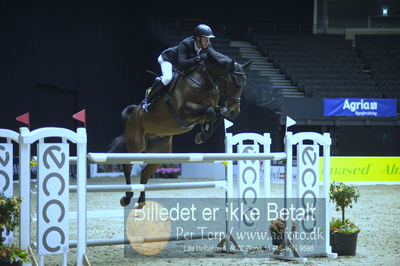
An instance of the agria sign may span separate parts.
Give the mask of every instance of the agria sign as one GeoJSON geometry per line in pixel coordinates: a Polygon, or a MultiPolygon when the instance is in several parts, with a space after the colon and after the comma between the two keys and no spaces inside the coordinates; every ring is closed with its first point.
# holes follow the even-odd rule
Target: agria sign
{"type": "Polygon", "coordinates": [[[324,98],[324,116],[360,116],[389,117],[396,116],[397,112],[397,99],[374,99],[352,98],[324,98]]]}

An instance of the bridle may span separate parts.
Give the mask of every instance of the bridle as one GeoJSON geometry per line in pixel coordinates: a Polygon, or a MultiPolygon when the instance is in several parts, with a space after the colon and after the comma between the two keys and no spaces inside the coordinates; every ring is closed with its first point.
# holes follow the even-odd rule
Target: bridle
{"type": "MultiPolygon", "coordinates": [[[[228,108],[234,104],[237,104],[241,102],[241,98],[239,97],[225,97],[221,92],[218,85],[221,80],[225,81],[224,82],[224,85],[222,90],[223,92],[226,90],[228,81],[227,80],[228,76],[232,74],[234,80],[235,78],[234,74],[241,75],[246,75],[244,74],[246,73],[242,72],[235,71],[231,73],[226,73],[219,78],[216,82],[209,73],[206,68],[205,66],[204,68],[204,72],[205,72],[213,87],[214,88],[210,90],[209,89],[208,94],[218,94],[220,98],[222,98],[224,103],[228,102],[226,101],[231,101],[232,103],[227,106],[226,105],[224,106],[228,108]]],[[[237,83],[235,85],[239,86],[237,83]]]]}
{"type": "MultiPolygon", "coordinates": [[[[203,70],[206,74],[212,86],[211,90],[208,90],[207,97],[214,94],[218,94],[219,98],[223,100],[224,104],[228,101],[232,101],[231,105],[225,106],[227,105],[221,107],[217,110],[220,116],[226,117],[226,113],[225,113],[228,108],[234,104],[240,103],[241,99],[240,97],[231,97],[227,98],[222,94],[218,84],[220,83],[221,79],[224,81],[223,91],[224,93],[228,85],[227,76],[231,75],[234,80],[235,84],[240,88],[240,84],[238,84],[235,75],[245,75],[245,72],[239,72],[235,71],[230,73],[227,72],[220,77],[216,80],[210,75],[205,66],[204,66],[203,70]]],[[[192,124],[185,121],[179,116],[174,108],[171,103],[170,98],[170,92],[164,96],[164,100],[167,106],[168,110],[172,116],[179,125],[184,128],[188,128],[192,127],[196,123],[192,124]]],[[[197,81],[188,75],[176,69],[177,72],[187,78],[200,87],[202,87],[200,82],[197,81]]]]}

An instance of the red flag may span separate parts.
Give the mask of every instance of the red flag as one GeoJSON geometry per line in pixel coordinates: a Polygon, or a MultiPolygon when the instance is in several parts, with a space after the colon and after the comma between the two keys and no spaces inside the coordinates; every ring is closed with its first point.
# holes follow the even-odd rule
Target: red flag
{"type": "Polygon", "coordinates": [[[76,113],[72,116],[73,118],[84,123],[84,127],[86,128],[86,110],[84,109],[76,113]]]}
{"type": "Polygon", "coordinates": [[[17,117],[16,116],[16,120],[27,125],[30,130],[30,116],[29,112],[24,114],[23,114],[17,117]]]}

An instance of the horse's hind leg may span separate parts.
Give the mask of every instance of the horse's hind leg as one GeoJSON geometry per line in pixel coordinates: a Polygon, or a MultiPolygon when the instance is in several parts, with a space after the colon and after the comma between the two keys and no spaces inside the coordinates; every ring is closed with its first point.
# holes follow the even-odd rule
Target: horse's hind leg
{"type": "MultiPolygon", "coordinates": [[[[126,184],[131,184],[131,173],[132,165],[130,164],[124,164],[123,166],[123,170],[126,182],[126,184]]],[[[125,196],[123,196],[120,200],[120,202],[121,206],[125,207],[126,206],[130,203],[131,199],[133,196],[133,192],[125,192],[125,196]]]]}
{"type": "MultiPolygon", "coordinates": [[[[159,138],[149,141],[147,144],[145,152],[156,153],[170,153],[172,149],[172,136],[167,136],[165,137],[159,138]]],[[[142,170],[141,175],[140,185],[141,184],[147,184],[149,178],[160,166],[160,164],[149,164],[142,170]]],[[[139,206],[143,206],[145,201],[145,193],[143,190],[140,194],[138,201],[139,206]]]]}

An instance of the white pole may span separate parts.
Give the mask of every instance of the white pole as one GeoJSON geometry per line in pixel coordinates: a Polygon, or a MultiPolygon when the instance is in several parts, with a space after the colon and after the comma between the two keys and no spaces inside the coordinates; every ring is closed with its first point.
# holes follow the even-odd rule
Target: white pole
{"type": "MultiPolygon", "coordinates": [[[[227,183],[224,179],[223,181],[215,181],[207,182],[203,181],[201,182],[185,182],[173,183],[151,184],[145,184],[113,185],[86,185],[86,192],[123,192],[130,191],[134,192],[151,191],[176,190],[202,189],[209,188],[213,188],[226,190],[227,183]]],[[[70,186],[69,189],[70,192],[75,192],[79,191],[78,186],[70,186]]]]}
{"type": "Polygon", "coordinates": [[[324,138],[329,139],[329,143],[324,143],[323,147],[324,165],[323,163],[324,170],[323,168],[324,180],[324,194],[323,198],[325,198],[325,215],[326,219],[325,226],[325,241],[326,253],[329,253],[328,254],[332,252],[330,245],[330,230],[329,226],[330,220],[329,211],[330,195],[329,190],[330,192],[330,151],[331,141],[330,134],[328,133],[324,133],[324,138]]]}
{"type": "Polygon", "coordinates": [[[68,253],[63,253],[63,258],[62,265],[64,266],[68,266],[68,262],[67,264],[68,260],[68,253]]]}
{"type": "MultiPolygon", "coordinates": [[[[233,162],[229,160],[226,168],[226,172],[227,190],[227,197],[228,199],[232,199],[234,195],[233,194],[233,162]]],[[[226,142],[226,148],[224,149],[227,151],[225,152],[230,154],[233,153],[231,140],[232,138],[232,133],[227,133],[226,136],[225,140],[226,142]]]]}
{"type": "MultiPolygon", "coordinates": [[[[234,190],[233,177],[233,161],[228,161],[226,168],[225,174],[225,178],[227,183],[227,188],[225,192],[225,205],[228,211],[229,208],[230,210],[230,204],[232,204],[234,190]]],[[[230,252],[231,247],[230,240],[230,232],[231,228],[229,215],[227,211],[225,214],[225,234],[226,252],[230,252]]],[[[225,136],[225,152],[227,153],[231,153],[233,152],[232,141],[232,137],[233,137],[232,133],[226,133],[225,136]]]]}
{"type": "MultiPolygon", "coordinates": [[[[263,160],[264,170],[263,174],[264,176],[264,203],[266,207],[270,201],[272,197],[271,190],[271,161],[269,160],[263,160]]],[[[269,133],[264,133],[263,138],[264,136],[264,153],[270,153],[271,147],[271,138],[269,133]]],[[[272,240],[267,239],[267,243],[264,244],[269,248],[272,248],[272,240]]]]}
{"type": "Polygon", "coordinates": [[[285,137],[285,152],[287,157],[286,160],[286,168],[285,189],[285,196],[284,194],[285,199],[287,198],[291,198],[293,197],[292,188],[292,177],[293,179],[292,167],[293,161],[292,163],[293,151],[292,139],[293,133],[288,131],[285,137]]]}
{"type": "Polygon", "coordinates": [[[89,162],[93,163],[108,164],[121,164],[150,163],[172,163],[181,162],[194,163],[207,162],[226,161],[249,160],[282,160],[286,159],[286,154],[282,152],[274,152],[269,154],[255,153],[176,153],[172,154],[164,153],[89,153],[88,156],[89,162]]]}
{"type": "MultiPolygon", "coordinates": [[[[293,153],[292,148],[293,150],[292,139],[293,133],[291,132],[287,132],[285,138],[285,152],[287,157],[286,160],[286,173],[284,185],[284,208],[289,208],[288,203],[294,202],[292,200],[293,196],[292,189],[292,180],[293,176],[292,171],[292,161],[293,153]]],[[[287,232],[291,232],[292,225],[292,221],[290,216],[289,214],[285,223],[287,229],[288,228],[287,232]]],[[[289,257],[289,253],[290,251],[286,248],[284,251],[284,257],[289,257]]],[[[289,234],[285,234],[284,239],[285,242],[286,240],[286,246],[288,246],[288,241],[287,243],[289,234]]]]}
{"type": "Polygon", "coordinates": [[[86,178],[87,164],[86,156],[87,152],[87,142],[86,129],[82,128],[78,128],[77,132],[82,138],[81,142],[77,142],[77,185],[78,189],[77,196],[78,225],[77,232],[77,266],[83,266],[83,259],[86,251],[87,243],[86,245],[87,238],[86,225],[87,221],[86,212],[87,208],[86,203],[86,188],[87,182],[86,178]]]}
{"type": "MultiPolygon", "coordinates": [[[[269,160],[265,160],[263,161],[264,169],[264,191],[265,199],[270,198],[271,198],[271,161],[269,160]]],[[[271,139],[270,134],[266,133],[265,132],[263,136],[264,138],[264,152],[265,154],[269,154],[270,153],[271,145],[271,139]]]]}
{"type": "MultiPolygon", "coordinates": [[[[31,151],[30,143],[24,143],[23,138],[24,134],[29,134],[29,129],[25,127],[20,128],[19,147],[19,165],[20,173],[19,177],[20,181],[20,194],[22,198],[20,218],[20,249],[28,250],[30,243],[30,236],[31,238],[30,229],[30,191],[30,155],[31,151]]],[[[30,266],[32,263],[23,263],[23,266],[30,266]]]]}

